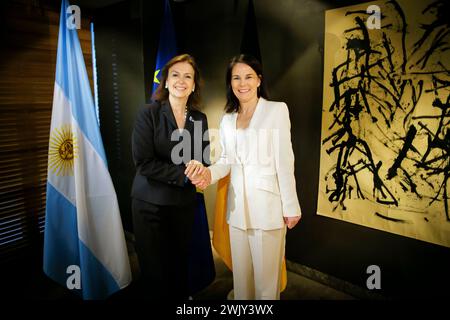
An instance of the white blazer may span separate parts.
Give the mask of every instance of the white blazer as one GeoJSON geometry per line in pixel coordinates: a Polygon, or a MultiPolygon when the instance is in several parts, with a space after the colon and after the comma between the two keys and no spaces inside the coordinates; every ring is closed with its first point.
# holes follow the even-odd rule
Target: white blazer
{"type": "Polygon", "coordinates": [[[227,221],[229,225],[245,230],[250,229],[257,229],[270,230],[283,228],[285,224],[283,217],[301,216],[301,211],[296,190],[296,185],[294,173],[294,157],[291,140],[289,112],[286,104],[281,102],[272,102],[260,97],[249,125],[246,129],[236,129],[237,113],[224,114],[220,124],[220,142],[222,149],[221,157],[217,162],[209,167],[213,184],[231,172],[227,203],[227,221]]]}

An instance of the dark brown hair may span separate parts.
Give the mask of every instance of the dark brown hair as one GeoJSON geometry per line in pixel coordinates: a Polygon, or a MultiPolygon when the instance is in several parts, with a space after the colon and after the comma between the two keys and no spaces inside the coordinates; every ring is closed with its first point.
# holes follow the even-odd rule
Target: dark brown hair
{"type": "Polygon", "coordinates": [[[182,54],[172,58],[171,60],[166,63],[161,72],[161,78],[160,83],[158,87],[153,94],[152,97],[153,100],[162,101],[168,100],[169,96],[169,91],[165,88],[165,84],[167,80],[168,76],[168,72],[171,67],[177,63],[182,62],[186,62],[190,64],[194,70],[194,78],[195,90],[189,96],[187,103],[188,108],[191,109],[198,110],[200,106],[201,100],[201,79],[199,69],[194,59],[191,55],[187,54],[182,54]]]}
{"type": "Polygon", "coordinates": [[[238,98],[234,94],[231,85],[232,70],[234,66],[238,63],[242,63],[247,65],[253,69],[260,79],[261,81],[260,85],[257,92],[258,98],[261,97],[268,99],[268,94],[266,86],[261,63],[254,57],[250,55],[246,54],[241,54],[232,58],[228,66],[226,74],[226,96],[227,100],[225,108],[226,113],[239,112],[239,102],[238,98]]]}

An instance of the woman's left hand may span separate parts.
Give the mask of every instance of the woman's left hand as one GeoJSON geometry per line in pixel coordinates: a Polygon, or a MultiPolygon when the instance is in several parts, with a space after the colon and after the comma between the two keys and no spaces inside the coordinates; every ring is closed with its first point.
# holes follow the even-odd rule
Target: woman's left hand
{"type": "Polygon", "coordinates": [[[292,217],[284,217],[284,221],[288,228],[291,229],[298,223],[301,217],[299,216],[296,216],[292,217]]]}

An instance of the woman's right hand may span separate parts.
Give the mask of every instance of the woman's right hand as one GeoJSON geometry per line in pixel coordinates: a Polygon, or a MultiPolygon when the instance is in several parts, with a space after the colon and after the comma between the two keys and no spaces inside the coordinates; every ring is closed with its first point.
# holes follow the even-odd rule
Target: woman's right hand
{"type": "Polygon", "coordinates": [[[211,173],[209,169],[205,167],[199,162],[195,160],[191,160],[186,166],[187,166],[185,173],[186,175],[191,181],[197,187],[202,190],[204,189],[211,184],[211,173]]]}
{"type": "Polygon", "coordinates": [[[211,173],[210,169],[206,167],[202,167],[202,168],[199,172],[196,178],[193,179],[192,182],[198,188],[202,190],[203,190],[211,184],[211,173]]]}
{"type": "Polygon", "coordinates": [[[186,165],[185,174],[191,181],[198,175],[202,168],[204,168],[202,163],[198,161],[194,160],[190,160],[186,165]]]}

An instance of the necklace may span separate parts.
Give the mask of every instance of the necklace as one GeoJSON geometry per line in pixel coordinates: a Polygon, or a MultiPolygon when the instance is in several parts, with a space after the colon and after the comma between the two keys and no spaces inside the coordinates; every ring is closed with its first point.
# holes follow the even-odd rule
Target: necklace
{"type": "MultiPolygon", "coordinates": [[[[184,122],[183,127],[185,127],[187,119],[187,116],[188,110],[187,106],[185,106],[184,115],[184,120],[183,118],[184,122]]],[[[183,128],[179,128],[180,130],[183,128]]],[[[177,125],[178,127],[178,122],[177,125]]]]}
{"type": "MultiPolygon", "coordinates": [[[[186,119],[188,111],[188,107],[186,105],[184,108],[184,119],[186,119]]],[[[179,113],[176,113],[174,109],[172,109],[172,112],[174,116],[177,116],[175,115],[179,113]]]]}

